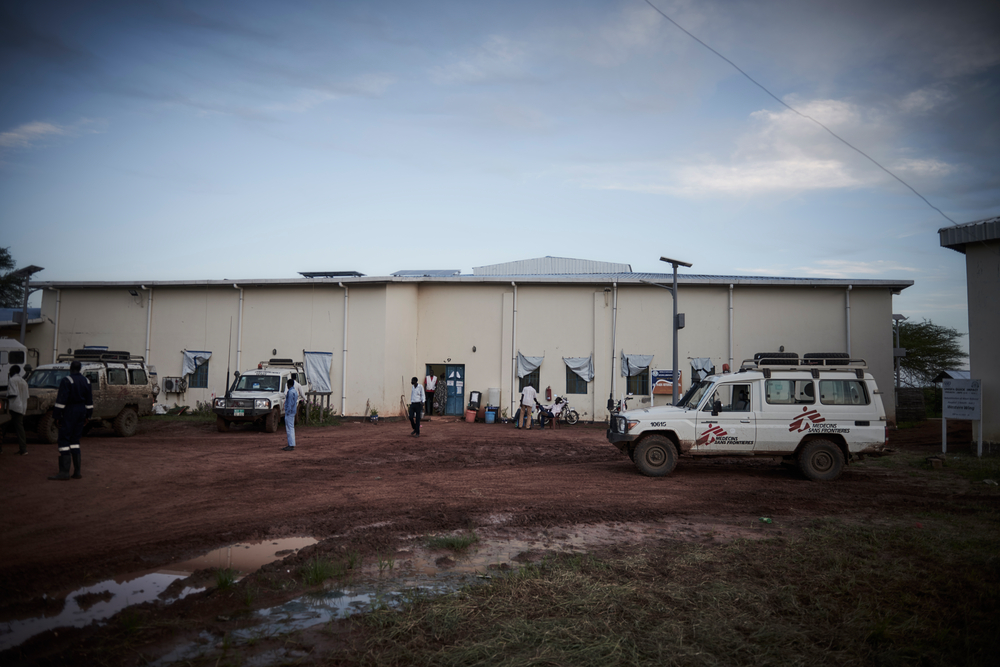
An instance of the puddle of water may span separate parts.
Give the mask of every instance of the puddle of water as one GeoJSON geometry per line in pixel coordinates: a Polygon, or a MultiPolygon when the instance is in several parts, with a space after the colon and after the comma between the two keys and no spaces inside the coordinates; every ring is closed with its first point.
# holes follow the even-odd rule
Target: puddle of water
{"type": "MultiPolygon", "coordinates": [[[[197,570],[209,568],[231,568],[244,575],[257,570],[263,565],[280,559],[303,547],[316,543],[316,539],[299,537],[274,540],[258,543],[243,543],[221,548],[197,558],[167,566],[158,570],[127,574],[66,593],[53,596],[55,600],[64,600],[62,611],[53,615],[14,620],[0,623],[0,651],[15,647],[41,632],[62,627],[84,627],[93,622],[100,623],[129,606],[157,599],[166,592],[170,585],[185,578],[197,570]]],[[[164,596],[167,604],[205,589],[200,587],[186,587],[175,594],[164,596]]]]}

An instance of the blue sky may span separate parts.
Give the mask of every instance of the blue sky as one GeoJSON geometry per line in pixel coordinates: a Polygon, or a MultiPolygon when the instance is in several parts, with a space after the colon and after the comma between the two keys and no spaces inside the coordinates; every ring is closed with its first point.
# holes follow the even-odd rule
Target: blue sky
{"type": "MultiPolygon", "coordinates": [[[[349,270],[380,276],[402,269],[459,268],[548,255],[630,263],[635,271],[668,271],[661,254],[689,261],[698,274],[911,279],[917,283],[895,300],[895,311],[967,331],[964,256],[939,247],[937,229],[950,223],[909,190],[816,125],[789,110],[655,12],[644,0],[455,2],[55,2],[0,4],[0,240],[21,264],[44,266],[38,280],[149,280],[292,278],[300,271],[349,270]]],[[[958,223],[1000,215],[1000,7],[973,2],[759,0],[742,2],[653,0],[662,11],[736,64],[787,104],[818,120],[902,178],[958,223]]]]}

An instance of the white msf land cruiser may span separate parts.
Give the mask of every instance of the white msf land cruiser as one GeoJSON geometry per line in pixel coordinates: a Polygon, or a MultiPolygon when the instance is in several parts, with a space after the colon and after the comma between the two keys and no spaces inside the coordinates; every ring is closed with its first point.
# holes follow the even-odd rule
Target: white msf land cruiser
{"type": "MultiPolygon", "coordinates": [[[[227,432],[232,422],[253,422],[262,423],[266,432],[276,432],[284,416],[284,400],[288,379],[295,375],[304,392],[308,390],[303,364],[289,359],[279,359],[273,358],[266,362],[260,362],[256,369],[246,371],[241,376],[237,371],[237,377],[228,396],[215,398],[212,410],[217,414],[217,429],[221,432],[227,432]]],[[[302,396],[300,402],[306,399],[302,396]]]]}
{"type": "Polygon", "coordinates": [[[875,382],[863,360],[848,359],[845,353],[812,353],[800,358],[794,353],[759,353],[751,360],[744,361],[739,372],[713,375],[693,385],[676,406],[663,406],[612,413],[607,439],[630,457],[643,474],[656,477],[668,475],[675,467],[679,455],[724,456],[754,455],[777,456],[796,461],[806,478],[817,481],[835,480],[846,462],[858,455],[880,452],[886,443],[887,431],[883,403],[875,382]]]}

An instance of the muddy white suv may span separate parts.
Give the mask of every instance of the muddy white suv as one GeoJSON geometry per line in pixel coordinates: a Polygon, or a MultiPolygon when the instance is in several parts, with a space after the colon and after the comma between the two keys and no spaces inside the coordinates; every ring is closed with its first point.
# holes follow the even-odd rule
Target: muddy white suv
{"type": "Polygon", "coordinates": [[[845,464],[855,457],[879,451],[885,446],[887,434],[885,414],[879,390],[864,361],[848,359],[846,354],[816,353],[802,357],[789,353],[759,354],[743,363],[739,372],[710,376],[692,386],[676,406],[663,406],[612,413],[607,439],[628,455],[643,474],[656,477],[671,473],[680,455],[705,456],[761,455],[795,460],[806,477],[817,482],[837,479],[845,464]]]}
{"type": "MultiPolygon", "coordinates": [[[[287,381],[294,374],[305,392],[308,388],[303,363],[288,359],[272,359],[267,362],[260,362],[257,368],[238,375],[228,396],[216,398],[213,404],[213,410],[217,416],[217,429],[221,432],[227,432],[232,423],[255,422],[262,425],[267,432],[276,432],[284,417],[284,399],[287,388],[287,381]]],[[[299,401],[305,401],[304,395],[299,401]]]]}
{"type": "Polygon", "coordinates": [[[123,351],[80,349],[71,354],[58,356],[57,363],[42,365],[32,371],[27,379],[29,394],[24,422],[26,430],[35,430],[44,441],[54,444],[58,442],[58,427],[53,416],[53,409],[61,380],[70,374],[70,363],[75,360],[81,361],[81,374],[90,381],[94,402],[94,411],[88,427],[103,425],[112,427],[117,435],[127,437],[134,435],[138,429],[139,417],[151,414],[153,404],[159,391],[155,376],[142,357],[123,351]]]}

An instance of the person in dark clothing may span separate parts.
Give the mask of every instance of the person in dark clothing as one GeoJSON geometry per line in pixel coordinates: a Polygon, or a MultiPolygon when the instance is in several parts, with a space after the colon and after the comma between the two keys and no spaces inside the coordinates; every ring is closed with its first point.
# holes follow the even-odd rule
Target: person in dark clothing
{"type": "Polygon", "coordinates": [[[81,373],[81,362],[75,359],[70,365],[70,375],[62,379],[58,389],[53,415],[59,426],[58,448],[59,454],[59,472],[47,479],[54,480],[70,480],[70,466],[71,460],[73,465],[72,479],[82,479],[80,441],[84,427],[93,413],[93,399],[91,384],[81,373]]]}

